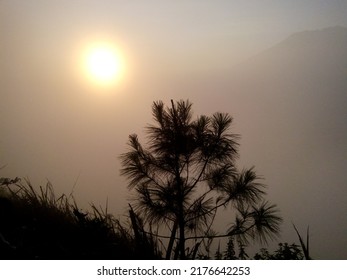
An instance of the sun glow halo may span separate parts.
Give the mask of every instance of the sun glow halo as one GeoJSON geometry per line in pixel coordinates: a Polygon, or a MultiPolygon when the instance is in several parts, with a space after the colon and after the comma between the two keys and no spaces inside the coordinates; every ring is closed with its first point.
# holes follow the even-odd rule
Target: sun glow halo
{"type": "Polygon", "coordinates": [[[86,70],[89,77],[92,81],[98,84],[105,85],[113,84],[119,81],[123,73],[123,65],[121,57],[118,51],[112,46],[105,44],[99,44],[101,45],[96,45],[88,49],[87,53],[86,51],[85,66],[86,70]]]}

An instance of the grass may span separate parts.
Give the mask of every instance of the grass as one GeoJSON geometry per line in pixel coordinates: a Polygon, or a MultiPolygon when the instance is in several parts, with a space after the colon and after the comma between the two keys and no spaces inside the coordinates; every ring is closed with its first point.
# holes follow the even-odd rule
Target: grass
{"type": "Polygon", "coordinates": [[[92,205],[90,211],[83,211],[79,209],[73,197],[64,195],[57,197],[52,186],[49,182],[43,187],[36,188],[27,180],[5,180],[1,177],[0,186],[0,259],[155,259],[160,258],[160,254],[156,248],[147,236],[141,236],[141,241],[130,228],[124,226],[107,211],[92,205]]]}

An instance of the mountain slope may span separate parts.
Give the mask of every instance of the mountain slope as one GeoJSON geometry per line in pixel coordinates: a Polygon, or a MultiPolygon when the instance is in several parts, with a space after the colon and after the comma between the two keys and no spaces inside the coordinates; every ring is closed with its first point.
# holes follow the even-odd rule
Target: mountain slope
{"type": "MultiPolygon", "coordinates": [[[[254,57],[236,69],[229,72],[217,82],[218,91],[214,97],[221,106],[219,110],[230,112],[235,118],[236,126],[235,130],[242,135],[241,150],[241,159],[247,165],[254,164],[266,179],[266,183],[270,186],[269,191],[271,201],[277,201],[283,212],[285,220],[304,226],[310,225],[313,232],[312,242],[313,258],[347,258],[346,253],[340,248],[347,247],[347,240],[344,233],[347,232],[347,223],[344,217],[347,210],[346,192],[347,148],[347,27],[334,27],[315,31],[307,31],[294,34],[284,41],[254,57]],[[330,241],[333,234],[335,241],[330,241]]],[[[287,234],[293,231],[289,223],[284,230],[287,234]]],[[[295,234],[284,236],[284,240],[292,238],[295,242],[295,234]]]]}

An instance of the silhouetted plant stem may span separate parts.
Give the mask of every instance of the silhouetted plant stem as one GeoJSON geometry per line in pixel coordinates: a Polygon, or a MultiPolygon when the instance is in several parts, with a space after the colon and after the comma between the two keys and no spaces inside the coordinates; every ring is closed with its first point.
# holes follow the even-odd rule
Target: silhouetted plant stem
{"type": "Polygon", "coordinates": [[[166,253],[166,258],[167,260],[171,258],[172,249],[174,244],[175,239],[178,225],[177,221],[175,221],[173,227],[171,231],[171,234],[168,246],[166,253]]]}
{"type": "Polygon", "coordinates": [[[299,239],[302,250],[304,254],[306,260],[310,260],[311,258],[309,254],[309,227],[307,228],[306,245],[305,244],[299,232],[294,223],[292,223],[297,235],[299,239]]]}

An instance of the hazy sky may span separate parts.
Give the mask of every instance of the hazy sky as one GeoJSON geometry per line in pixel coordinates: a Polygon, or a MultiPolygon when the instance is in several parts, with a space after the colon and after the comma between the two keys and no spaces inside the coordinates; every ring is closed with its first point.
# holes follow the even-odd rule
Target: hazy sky
{"type": "MultiPolygon", "coordinates": [[[[226,111],[235,117],[235,133],[241,133],[246,155],[241,157],[242,162],[248,166],[255,164],[269,186],[269,198],[281,208],[286,224],[281,242],[298,242],[290,225],[291,220],[297,223],[303,232],[309,223],[312,231],[312,250],[317,258],[347,258],[347,240],[347,226],[343,211],[347,211],[346,177],[341,177],[337,170],[343,171],[346,167],[345,152],[340,157],[331,159],[330,168],[338,167],[327,176],[312,181],[298,166],[295,179],[286,167],[285,157],[292,165],[297,158],[291,159],[290,150],[284,158],[275,143],[286,143],[284,135],[290,131],[283,128],[282,138],[272,120],[283,116],[283,111],[273,109],[271,117],[260,118],[256,115],[241,113],[247,111],[247,97],[227,96],[216,98],[215,92],[221,88],[225,91],[229,90],[218,83],[220,74],[227,76],[228,71],[249,58],[275,45],[294,33],[306,30],[316,30],[332,26],[347,26],[347,1],[329,0],[291,1],[119,1],[92,1],[0,0],[0,131],[0,166],[5,165],[0,175],[5,177],[26,176],[35,184],[45,184],[48,178],[58,192],[70,193],[75,183],[74,192],[80,205],[87,206],[90,201],[103,206],[108,197],[109,208],[120,218],[126,213],[128,193],[125,180],[119,176],[119,155],[126,151],[127,135],[137,132],[142,137],[144,125],[151,122],[151,105],[153,101],[160,99],[167,103],[172,99],[191,99],[195,113],[209,114],[219,110],[226,111]],[[83,74],[83,53],[88,46],[98,41],[109,42],[118,48],[125,62],[124,80],[113,87],[95,86],[83,74]],[[339,195],[336,204],[341,225],[335,227],[336,241],[326,240],[333,225],[317,220],[317,211],[336,215],[325,208],[333,207],[334,203],[322,203],[329,190],[322,191],[316,199],[311,195],[315,184],[329,184],[331,177],[339,195]],[[274,142],[268,143],[265,152],[271,155],[271,160],[263,163],[259,145],[251,139],[261,139],[263,133],[271,136],[274,142]],[[265,132],[251,126],[256,121],[269,123],[265,132]],[[280,185],[290,179],[295,183],[295,192],[280,185]],[[283,169],[274,171],[275,162],[283,164],[283,169]],[[312,206],[306,214],[303,207],[306,203],[312,206]],[[201,88],[204,83],[211,87],[201,88]],[[287,198],[293,199],[293,206],[287,198]],[[324,205],[325,209],[320,209],[319,205],[324,205]]],[[[301,123],[300,129],[310,137],[317,134],[310,121],[301,123]]],[[[301,158],[305,165],[309,164],[312,175],[322,173],[313,161],[301,158]]],[[[273,99],[269,102],[259,97],[259,104],[286,106],[273,99]]],[[[252,100],[249,107],[258,105],[257,95],[250,95],[252,100]]],[[[341,146],[346,147],[346,135],[342,134],[341,146]]],[[[332,107],[326,114],[337,113],[332,107]]],[[[313,154],[321,148],[316,147],[309,153],[313,154]]],[[[300,144],[301,139],[294,139],[294,143],[300,144]]],[[[341,109],[341,114],[345,116],[346,111],[341,109]]]]}

